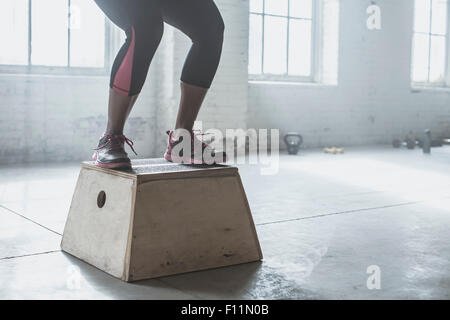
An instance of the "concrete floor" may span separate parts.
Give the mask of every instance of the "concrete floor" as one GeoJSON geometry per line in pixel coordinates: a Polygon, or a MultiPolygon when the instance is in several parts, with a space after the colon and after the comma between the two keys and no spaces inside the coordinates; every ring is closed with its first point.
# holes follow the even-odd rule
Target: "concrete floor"
{"type": "Polygon", "coordinates": [[[265,261],[174,276],[128,284],[120,281],[60,251],[59,246],[66,217],[80,164],[43,166],[18,166],[0,167],[0,299],[265,299],[450,299],[450,147],[436,148],[431,156],[424,156],[420,150],[394,150],[389,147],[347,149],[345,155],[329,155],[316,151],[307,151],[298,156],[282,155],[279,175],[261,176],[258,166],[243,166],[239,167],[253,213],[265,261]],[[369,290],[366,284],[368,278],[367,267],[377,265],[381,271],[381,289],[369,290]]]}

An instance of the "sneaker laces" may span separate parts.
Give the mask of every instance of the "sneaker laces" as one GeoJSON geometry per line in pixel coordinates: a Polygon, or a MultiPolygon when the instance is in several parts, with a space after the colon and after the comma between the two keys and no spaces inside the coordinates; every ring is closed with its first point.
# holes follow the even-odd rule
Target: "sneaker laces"
{"type": "Polygon", "coordinates": [[[133,152],[137,155],[137,154],[133,146],[134,145],[133,141],[132,141],[122,134],[120,135],[110,134],[106,134],[102,137],[107,137],[107,141],[101,145],[94,149],[95,150],[99,150],[109,145],[112,149],[122,148],[122,144],[125,143],[130,147],[133,152]]]}
{"type": "Polygon", "coordinates": [[[210,147],[209,144],[205,143],[204,140],[204,136],[207,136],[213,134],[209,132],[205,133],[204,134],[201,130],[195,129],[197,130],[192,130],[191,140],[192,139],[193,141],[195,137],[200,136],[202,137],[199,139],[198,139],[201,143],[202,141],[202,146],[203,148],[208,147],[210,147]]]}

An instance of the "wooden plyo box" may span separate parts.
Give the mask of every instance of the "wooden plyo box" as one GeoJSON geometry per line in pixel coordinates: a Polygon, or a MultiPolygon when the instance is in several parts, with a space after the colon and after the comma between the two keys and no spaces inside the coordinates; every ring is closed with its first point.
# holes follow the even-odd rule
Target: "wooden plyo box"
{"type": "Polygon", "coordinates": [[[61,246],[62,250],[124,281],[134,281],[261,260],[262,254],[248,203],[237,168],[228,166],[213,166],[205,167],[169,163],[163,159],[147,159],[134,161],[132,170],[123,171],[104,169],[95,166],[90,162],[83,162],[66,223],[61,246]]]}

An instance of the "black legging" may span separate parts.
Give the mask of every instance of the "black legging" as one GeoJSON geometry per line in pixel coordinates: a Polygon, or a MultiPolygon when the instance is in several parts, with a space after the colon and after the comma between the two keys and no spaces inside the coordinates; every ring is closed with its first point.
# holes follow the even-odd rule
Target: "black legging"
{"type": "Polygon", "coordinates": [[[193,43],[183,68],[181,79],[185,83],[205,88],[209,88],[214,77],[219,63],[222,49],[224,25],[222,18],[213,0],[94,0],[110,20],[126,32],[127,38],[125,43],[119,51],[112,68],[110,85],[112,89],[124,95],[132,96],[140,92],[145,81],[151,61],[162,37],[163,31],[163,22],[170,24],[183,32],[190,37],[193,43]]]}

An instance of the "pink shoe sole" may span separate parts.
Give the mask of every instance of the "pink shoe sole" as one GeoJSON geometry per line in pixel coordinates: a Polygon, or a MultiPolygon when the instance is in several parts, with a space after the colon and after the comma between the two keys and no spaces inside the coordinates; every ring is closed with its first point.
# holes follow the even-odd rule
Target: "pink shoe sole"
{"type": "Polygon", "coordinates": [[[124,169],[128,169],[132,168],[131,163],[127,162],[115,163],[108,164],[102,163],[97,161],[97,159],[96,155],[93,156],[94,164],[97,166],[102,168],[113,169],[120,169],[118,168],[124,169]]]}
{"type": "MultiPolygon", "coordinates": [[[[228,159],[226,157],[225,161],[221,162],[216,162],[212,164],[209,164],[204,162],[200,160],[198,160],[198,161],[192,158],[190,160],[190,164],[199,165],[213,165],[227,162],[228,159]]],[[[166,152],[164,155],[164,157],[167,161],[172,162],[174,162],[171,156],[171,155],[166,152]]],[[[184,164],[184,162],[179,162],[182,164],[184,164]]]]}

